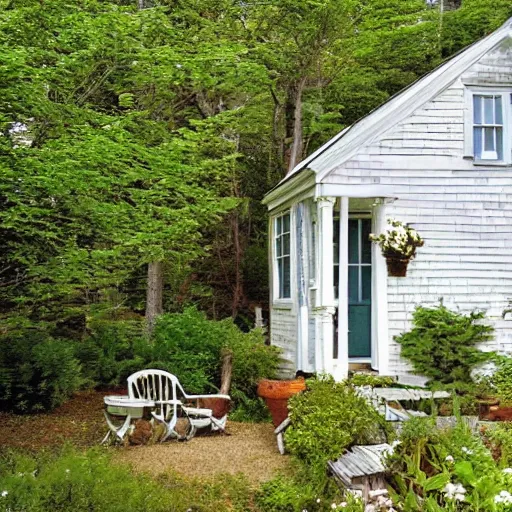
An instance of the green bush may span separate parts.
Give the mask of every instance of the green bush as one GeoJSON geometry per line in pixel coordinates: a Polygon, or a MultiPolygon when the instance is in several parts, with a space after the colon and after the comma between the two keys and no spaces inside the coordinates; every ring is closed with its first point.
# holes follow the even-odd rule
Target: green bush
{"type": "Polygon", "coordinates": [[[34,330],[26,330],[22,332],[14,333],[0,337],[0,408],[25,413],[37,412],[51,409],[61,404],[75,392],[83,383],[80,365],[74,354],[74,345],[72,341],[54,339],[45,333],[34,330]]]}
{"type": "Polygon", "coordinates": [[[330,376],[316,380],[312,379],[307,381],[307,388],[306,392],[293,396],[289,402],[291,425],[285,433],[288,450],[294,455],[310,465],[318,466],[324,470],[327,461],[336,459],[349,447],[354,444],[369,444],[383,438],[385,423],[382,417],[367,400],[356,393],[353,387],[345,383],[336,383],[330,376]]]}
{"type": "Polygon", "coordinates": [[[494,451],[499,456],[499,462],[501,467],[508,468],[512,466],[512,423],[508,422],[497,422],[485,430],[485,435],[494,451]]]}
{"type": "Polygon", "coordinates": [[[223,512],[245,511],[250,509],[251,489],[242,477],[220,477],[214,483],[185,480],[171,475],[163,476],[157,481],[143,475],[133,475],[127,467],[113,463],[108,454],[101,450],[93,450],[84,454],[67,449],[57,456],[43,454],[33,457],[10,453],[0,459],[0,506],[2,510],[40,512],[54,511],[87,512],[93,511],[126,512],[158,511],[167,512],[184,512],[190,510],[197,512],[208,512],[212,510],[223,512]]]}
{"type": "Polygon", "coordinates": [[[256,384],[262,378],[271,378],[275,376],[279,361],[279,352],[277,348],[265,345],[263,332],[257,329],[245,334],[229,319],[218,321],[209,320],[205,315],[194,308],[188,308],[183,313],[163,315],[157,321],[153,338],[152,355],[154,359],[166,365],[166,369],[177,375],[187,391],[198,393],[215,391],[220,385],[221,353],[224,348],[233,351],[232,389],[242,393],[249,397],[256,397],[256,384]]]}
{"type": "Polygon", "coordinates": [[[76,355],[81,364],[84,378],[92,385],[100,385],[104,386],[120,384],[130,373],[132,369],[137,370],[144,368],[145,360],[136,354],[138,346],[146,342],[143,338],[144,334],[142,321],[117,321],[93,320],[89,326],[90,336],[84,340],[76,342],[76,355]]]}
{"type": "Polygon", "coordinates": [[[485,318],[484,312],[472,312],[466,315],[451,311],[441,303],[438,307],[428,308],[419,306],[415,310],[413,317],[413,329],[394,338],[401,346],[401,355],[412,363],[414,372],[429,377],[430,383],[449,384],[455,385],[473,382],[470,373],[474,366],[489,359],[493,354],[480,351],[476,346],[492,338],[493,328],[480,322],[485,318]]]}
{"type": "Polygon", "coordinates": [[[508,357],[500,357],[497,361],[497,369],[490,379],[491,386],[502,403],[507,404],[512,404],[512,358],[508,357]]]}
{"type": "Polygon", "coordinates": [[[210,320],[195,308],[188,308],[183,313],[165,314],[159,317],[151,339],[144,338],[142,323],[133,321],[99,322],[91,324],[91,336],[78,344],[77,355],[84,369],[84,374],[88,381],[97,385],[122,384],[128,375],[144,368],[162,369],[176,375],[187,392],[195,394],[216,392],[220,387],[222,352],[227,349],[233,353],[232,381],[231,394],[240,411],[234,415],[239,419],[259,419],[267,416],[256,394],[257,382],[262,378],[275,378],[279,360],[279,349],[265,345],[263,332],[259,329],[244,333],[229,319],[218,321],[210,320]]]}

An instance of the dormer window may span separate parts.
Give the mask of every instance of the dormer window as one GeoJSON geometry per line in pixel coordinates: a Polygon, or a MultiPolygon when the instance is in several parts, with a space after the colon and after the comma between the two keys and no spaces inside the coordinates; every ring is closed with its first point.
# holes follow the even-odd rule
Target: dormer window
{"type": "Polygon", "coordinates": [[[468,98],[467,111],[465,137],[465,153],[466,157],[472,158],[475,164],[503,165],[512,163],[512,94],[510,90],[505,88],[496,90],[484,88],[474,89],[470,87],[468,91],[468,98]]]}

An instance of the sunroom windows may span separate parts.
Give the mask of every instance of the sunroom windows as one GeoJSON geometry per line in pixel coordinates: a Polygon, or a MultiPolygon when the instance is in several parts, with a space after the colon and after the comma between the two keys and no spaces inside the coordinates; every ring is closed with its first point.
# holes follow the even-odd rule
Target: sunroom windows
{"type": "Polygon", "coordinates": [[[277,275],[276,284],[276,288],[277,298],[282,299],[287,299],[291,298],[291,270],[290,247],[290,213],[288,212],[275,218],[274,223],[274,251],[277,275]]]}

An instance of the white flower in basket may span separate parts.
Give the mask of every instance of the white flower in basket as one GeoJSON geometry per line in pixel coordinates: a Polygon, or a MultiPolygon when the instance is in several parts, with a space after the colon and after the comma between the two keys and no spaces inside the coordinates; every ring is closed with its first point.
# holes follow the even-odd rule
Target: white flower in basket
{"type": "Polygon", "coordinates": [[[370,240],[380,246],[383,254],[386,258],[393,259],[400,259],[411,260],[415,256],[417,247],[423,246],[424,242],[416,230],[398,220],[392,219],[388,219],[388,226],[385,232],[378,235],[370,234],[370,240]]]}

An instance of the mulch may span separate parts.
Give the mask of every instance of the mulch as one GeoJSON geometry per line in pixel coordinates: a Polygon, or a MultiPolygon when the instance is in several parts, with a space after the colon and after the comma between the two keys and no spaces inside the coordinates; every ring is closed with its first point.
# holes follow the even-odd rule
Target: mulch
{"type": "Polygon", "coordinates": [[[0,447],[21,449],[35,452],[45,448],[59,448],[66,442],[81,448],[97,445],[106,433],[106,426],[103,414],[103,393],[96,391],[85,391],[78,393],[71,399],[51,412],[32,415],[20,415],[0,412],[0,447]]]}
{"type": "MultiPolygon", "coordinates": [[[[283,474],[291,471],[289,458],[278,453],[272,424],[268,423],[253,424],[232,422],[228,421],[227,430],[230,435],[218,434],[197,436],[187,442],[170,441],[151,445],[112,448],[115,460],[130,464],[134,469],[158,475],[170,472],[179,473],[188,477],[213,477],[217,474],[232,474],[243,473],[251,483],[256,484],[269,479],[277,473],[283,474]]],[[[13,448],[35,452],[45,449],[57,449],[67,442],[79,448],[98,446],[107,431],[103,413],[103,396],[112,393],[111,391],[89,391],[77,393],[72,399],[50,413],[31,415],[19,415],[7,413],[0,413],[0,448],[13,448]]]]}

